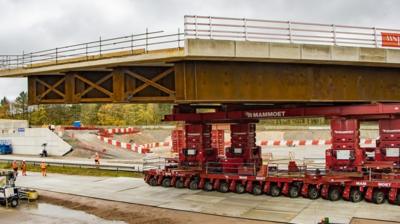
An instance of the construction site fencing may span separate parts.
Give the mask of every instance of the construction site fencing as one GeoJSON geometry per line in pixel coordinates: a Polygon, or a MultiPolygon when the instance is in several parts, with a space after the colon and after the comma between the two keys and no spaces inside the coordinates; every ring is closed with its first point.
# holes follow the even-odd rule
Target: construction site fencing
{"type": "Polygon", "coordinates": [[[74,61],[81,61],[97,59],[101,59],[114,52],[124,52],[123,56],[146,53],[152,50],[174,48],[179,48],[183,47],[184,33],[180,33],[180,29],[175,33],[165,34],[164,31],[148,31],[147,28],[145,33],[134,34],[126,36],[104,39],[101,36],[98,40],[89,42],[66,46],[45,50],[27,53],[24,52],[20,55],[0,55],[0,69],[30,68],[34,65],[39,66],[43,64],[47,65],[64,63],[63,60],[70,59],[74,59],[74,61]]]}
{"type": "Polygon", "coordinates": [[[379,48],[382,47],[400,47],[400,29],[393,29],[373,27],[354,26],[316,23],[310,23],[290,21],[268,20],[240,18],[216,17],[209,16],[185,15],[184,26],[185,38],[215,39],[228,40],[270,42],[307,44],[330,45],[353,46],[379,48]]]}

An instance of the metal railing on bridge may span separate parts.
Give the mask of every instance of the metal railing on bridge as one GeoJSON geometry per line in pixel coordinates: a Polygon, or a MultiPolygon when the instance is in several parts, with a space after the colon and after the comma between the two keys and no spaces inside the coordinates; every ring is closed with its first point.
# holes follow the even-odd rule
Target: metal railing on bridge
{"type": "Polygon", "coordinates": [[[187,15],[185,18],[185,38],[217,39],[228,40],[254,41],[267,42],[296,43],[328,45],[354,46],[380,48],[381,47],[400,47],[400,29],[392,29],[372,27],[353,26],[315,23],[309,23],[289,21],[268,20],[239,18],[217,17],[207,16],[187,15]]]}
{"type": "Polygon", "coordinates": [[[101,37],[95,41],[60,47],[51,49],[21,54],[22,55],[0,55],[0,69],[6,69],[29,68],[33,66],[49,65],[60,64],[68,62],[77,62],[110,57],[125,56],[147,53],[148,51],[160,49],[179,48],[183,47],[184,34],[179,30],[175,33],[164,34],[164,31],[155,31],[149,32],[148,30],[144,33],[128,35],[114,38],[102,39],[101,37]]]}

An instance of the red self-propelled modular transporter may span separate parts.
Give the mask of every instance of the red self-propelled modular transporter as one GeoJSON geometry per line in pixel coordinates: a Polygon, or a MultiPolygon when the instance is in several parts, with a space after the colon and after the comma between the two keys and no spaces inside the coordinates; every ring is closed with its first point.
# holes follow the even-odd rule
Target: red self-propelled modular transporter
{"type": "Polygon", "coordinates": [[[185,121],[186,147],[179,150],[179,157],[174,165],[167,165],[161,169],[152,169],[145,171],[145,181],[152,186],[158,186],[197,189],[203,189],[207,191],[217,190],[221,192],[251,193],[257,195],[265,193],[274,197],[281,195],[292,197],[302,196],[312,199],[320,197],[334,201],[342,198],[349,201],[358,202],[364,199],[379,204],[384,203],[386,199],[393,204],[400,204],[400,104],[366,104],[362,105],[340,106],[265,108],[250,109],[244,106],[226,106],[214,107],[215,112],[207,113],[196,113],[196,108],[187,106],[176,106],[172,115],[165,116],[166,121],[185,121]],[[261,148],[256,145],[256,129],[255,125],[260,119],[283,118],[295,118],[297,117],[325,117],[330,119],[331,123],[332,146],[326,150],[326,169],[319,169],[303,166],[299,166],[292,160],[284,171],[276,165],[269,164],[261,159],[261,148]],[[219,157],[216,149],[211,147],[211,125],[215,123],[229,123],[231,132],[231,146],[226,148],[224,157],[219,157]],[[360,121],[377,121],[379,125],[379,137],[374,148],[361,148],[360,143],[360,121]]]}

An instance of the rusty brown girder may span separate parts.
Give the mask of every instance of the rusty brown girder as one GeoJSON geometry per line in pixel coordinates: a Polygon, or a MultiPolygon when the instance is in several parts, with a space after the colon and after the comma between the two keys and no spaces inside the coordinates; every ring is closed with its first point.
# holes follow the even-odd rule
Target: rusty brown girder
{"type": "Polygon", "coordinates": [[[55,104],[62,103],[66,104],[79,103],[124,103],[133,102],[173,102],[175,98],[174,67],[138,67],[121,67],[109,69],[106,71],[72,71],[59,75],[44,75],[28,76],[29,104],[55,104]]]}
{"type": "Polygon", "coordinates": [[[71,71],[55,75],[40,75],[28,76],[29,84],[29,104],[72,103],[141,103],[161,102],[185,104],[190,103],[266,103],[355,102],[400,102],[400,68],[353,66],[355,65],[304,64],[263,62],[203,61],[181,61],[175,62],[170,66],[133,66],[109,68],[101,70],[71,71]]]}

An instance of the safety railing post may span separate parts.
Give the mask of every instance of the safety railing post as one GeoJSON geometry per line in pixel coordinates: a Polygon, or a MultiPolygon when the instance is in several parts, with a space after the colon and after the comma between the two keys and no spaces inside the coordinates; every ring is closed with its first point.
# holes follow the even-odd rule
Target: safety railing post
{"type": "Polygon", "coordinates": [[[133,37],[134,39],[133,34],[132,32],[131,37],[131,42],[130,40],[131,47],[130,45],[131,49],[131,53],[133,54],[133,50],[134,42],[133,37]]]}
{"type": "Polygon", "coordinates": [[[212,39],[212,18],[213,17],[209,16],[209,38],[212,39]]]}
{"type": "Polygon", "coordinates": [[[101,58],[102,52],[102,39],[100,35],[99,40],[99,54],[101,58]]]}
{"type": "Polygon", "coordinates": [[[244,28],[244,36],[246,42],[248,40],[247,29],[247,19],[245,18],[243,18],[244,28]]]}
{"type": "Polygon", "coordinates": [[[33,58],[32,51],[30,54],[30,67],[32,67],[32,66],[33,60],[32,62],[33,58]]]}
{"type": "Polygon", "coordinates": [[[22,63],[21,67],[23,68],[24,67],[24,63],[25,59],[24,61],[25,55],[24,51],[23,49],[22,56],[22,61],[21,65],[22,63]]]}
{"type": "Polygon", "coordinates": [[[145,51],[147,54],[148,50],[148,28],[146,28],[145,43],[145,51]]]}
{"type": "Polygon", "coordinates": [[[187,31],[188,29],[187,28],[188,18],[185,14],[184,19],[184,38],[188,35],[187,31]]]}
{"type": "Polygon", "coordinates": [[[293,43],[292,34],[292,30],[291,21],[288,21],[288,26],[289,38],[289,42],[292,43],[293,43]]]}
{"type": "Polygon", "coordinates": [[[88,60],[88,43],[86,43],[85,46],[85,52],[86,60],[88,60]]]}
{"type": "Polygon", "coordinates": [[[333,39],[333,42],[336,47],[337,44],[337,39],[336,32],[336,28],[335,24],[332,24],[333,39]]]}
{"type": "Polygon", "coordinates": [[[374,39],[375,47],[378,48],[377,32],[376,27],[375,26],[374,28],[373,26],[374,35],[374,39]]]}
{"type": "Polygon", "coordinates": [[[57,65],[58,61],[58,48],[55,48],[55,62],[57,65]]]}
{"type": "Polygon", "coordinates": [[[177,39],[178,43],[178,51],[180,48],[180,40],[181,42],[180,37],[180,28],[178,28],[178,34],[176,35],[178,35],[177,39]]]}
{"type": "Polygon", "coordinates": [[[195,16],[195,38],[198,38],[198,25],[197,16],[195,16]]]}

